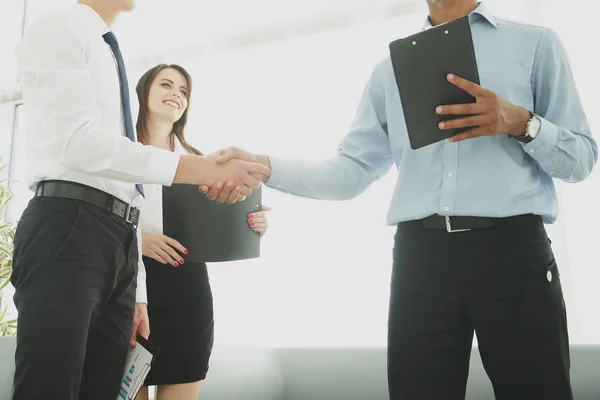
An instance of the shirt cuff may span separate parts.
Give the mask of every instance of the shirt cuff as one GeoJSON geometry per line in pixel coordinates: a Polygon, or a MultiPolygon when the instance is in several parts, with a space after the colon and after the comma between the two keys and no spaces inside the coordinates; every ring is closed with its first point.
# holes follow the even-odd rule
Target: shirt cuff
{"type": "Polygon", "coordinates": [[[138,274],[136,294],[136,303],[148,303],[147,297],[147,293],[145,271],[145,267],[142,268],[143,272],[144,270],[143,276],[139,276],[143,274],[140,274],[141,270],[138,270],[138,274]]]}
{"type": "Polygon", "coordinates": [[[269,157],[271,169],[271,174],[266,185],[271,188],[279,190],[283,192],[288,193],[292,185],[300,180],[300,172],[298,166],[293,162],[276,157],[269,157]]]}
{"type": "Polygon", "coordinates": [[[536,138],[527,143],[520,142],[524,150],[532,157],[538,161],[544,167],[548,154],[556,148],[558,141],[559,128],[556,125],[545,119],[540,117],[541,123],[541,128],[536,138]]]}
{"type": "Polygon", "coordinates": [[[135,292],[135,303],[144,303],[148,304],[148,292],[146,288],[146,268],[143,262],[140,262],[140,266],[138,268],[137,288],[135,292]]]}
{"type": "Polygon", "coordinates": [[[146,178],[154,183],[164,186],[171,186],[175,177],[176,171],[180,161],[181,155],[168,151],[150,146],[146,146],[150,153],[146,174],[146,178]]]}

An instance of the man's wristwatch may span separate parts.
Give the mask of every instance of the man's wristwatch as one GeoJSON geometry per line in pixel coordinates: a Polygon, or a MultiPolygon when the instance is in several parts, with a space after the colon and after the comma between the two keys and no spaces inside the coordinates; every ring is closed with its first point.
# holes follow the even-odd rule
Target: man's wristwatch
{"type": "Polygon", "coordinates": [[[528,143],[535,139],[539,133],[541,129],[541,119],[536,115],[530,112],[531,117],[526,125],[525,134],[522,136],[514,136],[515,139],[519,141],[524,143],[528,143]]]}

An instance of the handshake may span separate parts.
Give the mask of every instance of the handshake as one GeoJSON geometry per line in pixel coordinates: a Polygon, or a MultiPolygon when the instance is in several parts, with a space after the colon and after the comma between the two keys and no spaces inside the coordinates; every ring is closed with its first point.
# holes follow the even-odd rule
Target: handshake
{"type": "Polygon", "coordinates": [[[243,201],[246,197],[251,195],[253,189],[260,187],[261,183],[268,181],[271,171],[268,157],[261,155],[256,155],[232,146],[226,149],[222,149],[215,153],[205,156],[186,155],[182,156],[175,176],[174,183],[198,184],[202,193],[206,194],[210,200],[215,200],[219,203],[227,203],[232,204],[238,201],[243,201]]]}

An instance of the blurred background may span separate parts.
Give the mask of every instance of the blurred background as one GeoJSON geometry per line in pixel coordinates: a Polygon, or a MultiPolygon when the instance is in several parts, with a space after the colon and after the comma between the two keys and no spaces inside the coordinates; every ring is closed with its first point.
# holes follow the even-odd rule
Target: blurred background
{"type": "MultiPolygon", "coordinates": [[[[179,63],[194,77],[194,90],[189,119],[188,140],[206,153],[233,144],[252,151],[294,158],[319,159],[333,155],[352,122],[358,101],[373,66],[388,54],[389,41],[420,31],[427,13],[425,0],[224,0],[214,1],[138,0],[135,12],[120,16],[114,27],[127,62],[130,84],[133,88],[141,74],[157,63],[179,63]]],[[[394,228],[385,226],[385,218],[396,174],[393,170],[364,194],[349,202],[323,202],[286,196],[268,189],[263,194],[265,204],[271,206],[270,230],[262,241],[262,257],[256,260],[209,265],[215,300],[216,343],[296,347],[385,346],[392,248],[394,228]]],[[[576,185],[558,184],[561,212],[558,222],[548,228],[560,266],[567,305],[571,340],[575,344],[600,344],[600,321],[598,317],[600,270],[600,172],[596,171],[587,181],[576,185]]],[[[14,49],[24,30],[39,16],[74,4],[74,0],[0,0],[0,155],[10,166],[11,188],[15,196],[6,216],[17,221],[32,194],[24,185],[26,163],[24,121],[21,117],[21,95],[16,75],[14,49]]],[[[574,73],[593,132],[599,139],[600,78],[590,60],[590,31],[596,22],[587,0],[489,0],[485,2],[497,16],[550,27],[557,31],[568,48],[574,73]]],[[[5,302],[12,295],[10,287],[4,290],[5,302]]]]}

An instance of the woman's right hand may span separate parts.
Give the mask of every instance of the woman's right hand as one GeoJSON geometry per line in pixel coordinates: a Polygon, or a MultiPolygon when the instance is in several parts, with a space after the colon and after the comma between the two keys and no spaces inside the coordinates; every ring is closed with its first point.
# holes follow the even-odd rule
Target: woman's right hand
{"type": "Polygon", "coordinates": [[[163,264],[170,264],[176,267],[185,263],[184,259],[176,250],[184,254],[188,254],[188,250],[177,241],[163,234],[150,234],[142,233],[142,252],[143,256],[150,257],[163,264]]]}

